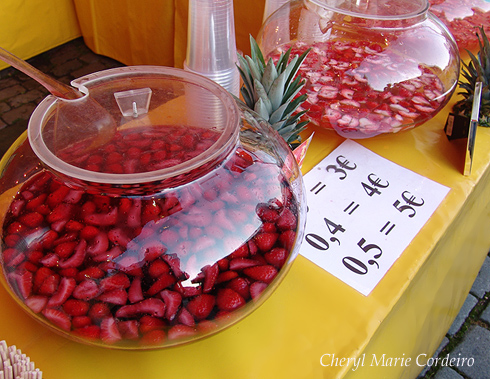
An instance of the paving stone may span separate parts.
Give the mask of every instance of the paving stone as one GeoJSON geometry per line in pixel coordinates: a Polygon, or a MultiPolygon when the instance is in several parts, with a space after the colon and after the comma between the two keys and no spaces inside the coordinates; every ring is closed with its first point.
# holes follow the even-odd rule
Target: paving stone
{"type": "Polygon", "coordinates": [[[82,51],[86,51],[87,49],[83,42],[83,39],[80,38],[72,41],[72,43],[62,45],[50,51],[49,57],[52,64],[57,65],[61,65],[71,60],[75,57],[79,57],[82,53],[82,51]]]}
{"type": "Polygon", "coordinates": [[[16,108],[26,103],[27,103],[31,102],[36,104],[36,105],[44,98],[44,94],[40,91],[36,89],[33,89],[23,94],[15,96],[7,100],[12,108],[16,108]]]}
{"type": "Polygon", "coordinates": [[[484,262],[470,291],[474,295],[479,298],[483,298],[486,292],[490,292],[490,259],[487,255],[484,262]]]}
{"type": "MultiPolygon", "coordinates": [[[[0,75],[0,88],[5,88],[13,86],[17,84],[18,84],[18,82],[17,78],[10,73],[10,71],[0,75]]],[[[7,69],[3,70],[1,72],[9,70],[7,69]]]]}
{"type": "Polygon", "coordinates": [[[2,114],[10,110],[12,108],[5,102],[0,102],[0,114],[2,114]]]}
{"type": "Polygon", "coordinates": [[[15,86],[8,87],[0,90],[0,101],[22,94],[26,92],[25,88],[19,85],[13,85],[15,86]]]}
{"type": "Polygon", "coordinates": [[[448,367],[441,367],[443,368],[439,369],[434,377],[434,379],[463,379],[463,377],[458,373],[452,369],[448,367]]]}
{"type": "Polygon", "coordinates": [[[490,324],[490,303],[489,303],[486,308],[483,312],[480,318],[484,321],[490,324]]]}
{"type": "Polygon", "coordinates": [[[450,354],[450,359],[453,358],[459,359],[456,366],[457,370],[472,379],[482,379],[489,378],[490,368],[490,357],[489,353],[490,349],[490,331],[477,325],[470,329],[466,334],[463,339],[450,354]],[[466,362],[462,360],[466,358],[466,362]]]}
{"type": "Polygon", "coordinates": [[[94,62],[92,63],[91,63],[86,66],[84,66],[79,69],[72,72],[71,74],[76,78],[95,72],[100,71],[107,69],[107,66],[100,62],[94,62]]]}
{"type": "Polygon", "coordinates": [[[31,117],[30,116],[35,108],[35,104],[24,104],[17,108],[9,111],[4,114],[3,114],[2,118],[6,123],[11,124],[12,124],[20,120],[27,120],[31,117]]]}
{"type": "Polygon", "coordinates": [[[478,302],[477,298],[470,294],[469,294],[466,299],[454,321],[448,331],[448,335],[452,336],[457,333],[465,321],[469,314],[473,308],[478,302]]]}
{"type": "MultiPolygon", "coordinates": [[[[444,337],[441,343],[435,352],[433,356],[433,357],[437,357],[446,346],[449,342],[449,339],[446,337],[444,337]]],[[[427,373],[430,369],[432,367],[428,366],[425,366],[418,376],[417,379],[421,379],[424,378],[427,373]]]]}
{"type": "Polygon", "coordinates": [[[82,63],[76,59],[74,59],[55,67],[53,70],[53,74],[58,77],[64,76],[69,74],[73,71],[81,68],[82,67],[82,63]]]}

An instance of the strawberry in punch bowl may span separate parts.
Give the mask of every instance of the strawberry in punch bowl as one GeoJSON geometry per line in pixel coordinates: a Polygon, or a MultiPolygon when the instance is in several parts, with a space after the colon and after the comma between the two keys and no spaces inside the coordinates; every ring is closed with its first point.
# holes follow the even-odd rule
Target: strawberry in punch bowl
{"type": "Polygon", "coordinates": [[[113,130],[84,127],[84,117],[77,115],[71,103],[49,96],[33,111],[26,136],[20,137],[1,161],[0,202],[2,213],[2,236],[0,261],[3,269],[2,282],[19,305],[39,322],[66,337],[83,343],[118,349],[153,349],[188,343],[213,334],[237,322],[261,305],[281,283],[298,252],[304,230],[306,206],[302,176],[287,144],[268,124],[258,121],[217,84],[193,73],[168,67],[137,66],[113,69],[85,76],[71,83],[84,90],[107,111],[115,126],[113,130]]]}
{"type": "Polygon", "coordinates": [[[388,133],[395,133],[419,126],[431,119],[446,105],[456,88],[459,75],[460,63],[458,48],[453,37],[441,21],[429,12],[429,4],[427,0],[406,1],[402,0],[362,1],[351,2],[336,0],[306,0],[290,2],[282,6],[265,21],[259,33],[258,42],[265,56],[276,59],[291,47],[293,56],[310,49],[300,69],[301,76],[307,80],[300,94],[307,94],[307,99],[302,105],[308,120],[322,128],[334,130],[343,137],[357,139],[366,138],[388,133]]]}

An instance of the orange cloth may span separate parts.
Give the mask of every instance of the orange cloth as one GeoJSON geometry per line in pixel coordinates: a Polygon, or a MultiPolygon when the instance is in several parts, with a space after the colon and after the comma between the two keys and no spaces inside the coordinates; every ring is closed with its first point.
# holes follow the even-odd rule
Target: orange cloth
{"type": "MultiPolygon", "coordinates": [[[[99,54],[111,57],[127,65],[137,65],[144,64],[170,66],[182,68],[186,55],[188,6],[188,1],[178,0],[146,1],[120,0],[74,0],[80,25],[85,42],[90,49],[99,54]]],[[[234,2],[235,25],[237,44],[237,48],[248,54],[250,49],[249,44],[249,34],[256,36],[261,25],[265,0],[244,0],[234,2]]]]}

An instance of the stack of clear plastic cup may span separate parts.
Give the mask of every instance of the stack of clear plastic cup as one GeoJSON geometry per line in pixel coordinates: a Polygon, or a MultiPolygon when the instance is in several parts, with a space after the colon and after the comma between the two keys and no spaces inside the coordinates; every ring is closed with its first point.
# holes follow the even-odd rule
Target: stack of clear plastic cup
{"type": "Polygon", "coordinates": [[[237,58],[233,4],[233,0],[189,0],[188,36],[186,58],[184,69],[207,77],[219,84],[235,96],[239,95],[240,77],[236,64],[237,58]]]}

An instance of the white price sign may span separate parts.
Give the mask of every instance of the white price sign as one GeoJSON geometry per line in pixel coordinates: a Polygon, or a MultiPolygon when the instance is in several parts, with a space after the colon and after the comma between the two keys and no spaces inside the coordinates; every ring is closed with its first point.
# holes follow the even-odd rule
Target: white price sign
{"type": "Polygon", "coordinates": [[[301,250],[302,255],[366,296],[371,292],[427,221],[448,193],[448,188],[415,173],[379,156],[355,142],[347,140],[304,176],[304,180],[307,193],[308,212],[305,236],[301,250]]]}

